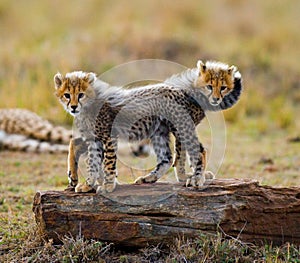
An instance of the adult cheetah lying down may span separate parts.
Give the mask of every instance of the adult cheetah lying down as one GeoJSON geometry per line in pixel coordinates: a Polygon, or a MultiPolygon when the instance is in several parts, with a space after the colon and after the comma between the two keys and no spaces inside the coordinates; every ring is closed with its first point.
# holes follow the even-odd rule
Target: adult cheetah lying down
{"type": "Polygon", "coordinates": [[[72,137],[72,131],[60,126],[54,126],[53,124],[39,116],[35,113],[26,109],[14,108],[10,109],[5,108],[0,110],[0,149],[17,151],[34,152],[40,152],[38,153],[47,152],[53,153],[64,152],[68,152],[68,147],[67,145],[72,137]]]}
{"type": "Polygon", "coordinates": [[[75,117],[75,123],[79,130],[82,142],[73,157],[74,140],[70,142],[69,163],[69,183],[78,192],[86,192],[94,189],[98,192],[112,192],[116,185],[116,157],[117,139],[121,138],[130,141],[150,139],[157,157],[158,165],[147,175],[137,179],[135,183],[152,183],[158,180],[170,167],[172,163],[172,156],[169,144],[170,132],[174,135],[176,142],[176,154],[175,165],[178,177],[183,179],[185,156],[185,150],[189,155],[193,173],[186,181],[186,185],[197,187],[203,185],[205,178],[204,174],[205,168],[205,151],[202,145],[198,140],[195,131],[195,127],[205,116],[204,110],[206,106],[213,110],[220,110],[223,100],[234,90],[235,86],[241,87],[241,77],[235,66],[229,67],[224,64],[211,62],[204,64],[198,61],[198,74],[191,88],[168,82],[139,87],[128,90],[117,87],[112,87],[108,84],[96,78],[95,73],[74,72],[68,73],[64,76],[59,73],[55,75],[54,79],[57,97],[68,112],[75,117]],[[88,175],[84,184],[78,186],[77,167],[78,155],[88,149],[88,175]],[[200,105],[204,97],[206,105],[200,105]],[[206,93],[201,89],[207,89],[206,93]]]}

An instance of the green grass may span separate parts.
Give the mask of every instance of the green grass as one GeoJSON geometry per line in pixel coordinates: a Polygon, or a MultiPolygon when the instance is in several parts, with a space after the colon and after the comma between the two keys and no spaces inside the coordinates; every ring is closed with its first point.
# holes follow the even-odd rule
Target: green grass
{"type": "MultiPolygon", "coordinates": [[[[240,101],[234,108],[225,112],[227,132],[226,157],[217,177],[252,178],[269,185],[300,186],[299,170],[300,164],[299,143],[289,143],[288,138],[299,136],[300,124],[299,114],[300,36],[299,32],[300,24],[299,16],[300,0],[280,1],[268,0],[240,1],[236,0],[216,1],[171,0],[161,1],[99,1],[95,0],[81,1],[14,1],[2,0],[0,4],[0,98],[0,108],[11,107],[21,107],[30,109],[55,123],[70,125],[73,121],[63,110],[54,95],[53,76],[58,70],[63,73],[73,70],[93,71],[100,74],[117,65],[138,59],[153,58],[169,60],[190,67],[195,66],[197,60],[214,59],[237,65],[242,74],[245,88],[240,101]],[[261,162],[264,158],[271,159],[273,164],[261,162]]],[[[66,156],[0,152],[0,262],[89,262],[93,261],[128,262],[254,262],[299,262],[299,247],[289,243],[279,247],[268,245],[260,247],[244,244],[237,240],[225,239],[220,235],[214,236],[201,235],[195,240],[178,239],[167,248],[158,246],[146,248],[132,253],[120,251],[112,245],[91,240],[64,238],[62,246],[54,246],[51,242],[43,241],[35,231],[35,224],[32,210],[32,200],[36,190],[63,189],[67,183],[66,172],[66,156]]],[[[120,174],[128,174],[128,180],[132,180],[132,170],[124,166],[120,168],[120,174]]],[[[135,176],[143,175],[144,171],[135,172],[135,176]]]]}

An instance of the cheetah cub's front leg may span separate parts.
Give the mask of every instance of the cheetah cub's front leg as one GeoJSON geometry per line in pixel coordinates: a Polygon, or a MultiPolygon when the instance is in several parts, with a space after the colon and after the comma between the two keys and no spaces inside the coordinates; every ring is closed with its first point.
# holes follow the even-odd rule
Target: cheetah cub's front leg
{"type": "Polygon", "coordinates": [[[80,138],[75,138],[77,139],[71,139],[69,143],[68,162],[68,170],[67,175],[68,173],[68,179],[69,183],[67,189],[64,190],[68,191],[74,191],[74,190],[78,183],[78,165],[79,159],[82,154],[86,152],[87,148],[87,146],[85,142],[80,138]]]}
{"type": "Polygon", "coordinates": [[[78,184],[78,164],[80,156],[86,152],[88,148],[86,142],[81,138],[77,138],[75,139],[71,139],[69,144],[68,163],[68,179],[69,183],[67,188],[64,190],[67,191],[84,192],[88,192],[92,190],[88,185],[84,184],[78,184]]]}
{"type": "Polygon", "coordinates": [[[74,191],[75,188],[78,183],[77,165],[76,154],[75,150],[74,139],[71,139],[69,143],[68,160],[68,173],[67,171],[68,179],[69,183],[67,189],[66,187],[65,191],[74,191]]]}
{"type": "Polygon", "coordinates": [[[117,158],[116,154],[117,148],[117,140],[115,139],[109,138],[105,143],[105,147],[103,165],[104,163],[104,176],[102,185],[97,187],[97,193],[101,193],[103,194],[111,192],[113,192],[117,184],[117,175],[116,166],[117,158]]]}
{"type": "MultiPolygon", "coordinates": [[[[196,188],[200,187],[204,185],[206,179],[204,175],[206,160],[206,152],[204,148],[200,142],[199,142],[196,134],[195,131],[189,136],[191,137],[185,136],[181,136],[183,140],[183,144],[189,156],[190,160],[191,167],[193,168],[193,174],[187,178],[186,185],[187,187],[191,186],[195,188],[196,188]]],[[[184,126],[181,131],[185,132],[182,134],[189,134],[188,130],[184,130],[185,128],[184,126]]]]}
{"type": "Polygon", "coordinates": [[[206,181],[207,180],[211,180],[215,179],[215,176],[213,172],[209,171],[205,171],[206,165],[206,155],[207,153],[205,149],[203,148],[201,153],[200,154],[200,163],[199,161],[200,166],[198,166],[192,175],[188,175],[188,178],[186,182],[186,186],[198,187],[204,185],[204,184],[206,181]]]}
{"type": "Polygon", "coordinates": [[[180,140],[176,138],[175,145],[175,156],[173,164],[176,180],[179,182],[186,182],[187,178],[188,174],[187,176],[185,169],[186,156],[186,152],[181,143],[180,140]]]}
{"type": "Polygon", "coordinates": [[[211,171],[206,171],[207,159],[207,153],[206,149],[203,149],[202,156],[202,161],[204,168],[204,176],[206,180],[214,180],[215,178],[215,174],[211,171]]]}
{"type": "Polygon", "coordinates": [[[87,165],[88,167],[86,181],[83,183],[78,184],[75,188],[75,192],[96,192],[96,190],[101,183],[102,185],[103,177],[101,165],[102,161],[101,155],[102,157],[102,148],[99,142],[96,142],[92,140],[88,142],[87,152],[88,150],[87,165]]]}
{"type": "Polygon", "coordinates": [[[215,174],[211,171],[205,171],[204,174],[206,180],[214,180],[215,178],[215,174]]]}
{"type": "MultiPolygon", "coordinates": [[[[175,147],[176,153],[173,165],[175,173],[176,178],[178,182],[186,182],[187,180],[187,178],[192,177],[193,174],[185,172],[186,151],[183,149],[181,144],[178,139],[177,141],[176,139],[176,149],[175,147]]],[[[215,179],[215,176],[213,172],[209,171],[204,171],[204,178],[207,180],[211,180],[215,179]]],[[[203,154],[202,161],[204,164],[204,170],[206,166],[206,150],[204,150],[203,154]]]]}

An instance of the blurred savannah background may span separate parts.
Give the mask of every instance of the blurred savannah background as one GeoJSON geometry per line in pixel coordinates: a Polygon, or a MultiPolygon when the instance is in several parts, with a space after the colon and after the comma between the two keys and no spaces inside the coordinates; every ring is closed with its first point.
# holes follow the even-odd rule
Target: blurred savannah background
{"type": "MultiPolygon", "coordinates": [[[[100,0],[46,1],[24,0],[18,1],[0,0],[0,108],[27,108],[57,124],[71,127],[72,119],[64,111],[54,95],[53,76],[59,71],[63,73],[74,70],[93,71],[100,74],[117,65],[139,59],[162,59],[176,62],[188,67],[194,67],[198,59],[205,60],[212,59],[236,65],[242,74],[244,82],[244,90],[240,102],[233,108],[224,112],[226,122],[227,136],[226,156],[217,177],[231,177],[256,179],[265,184],[280,186],[299,186],[300,182],[300,131],[300,47],[299,20],[300,1],[260,0],[246,1],[232,0],[216,1],[171,0],[159,1],[104,1],[100,0]]],[[[33,195],[37,189],[62,189],[67,185],[65,173],[66,165],[65,155],[46,155],[0,152],[0,209],[2,223],[6,222],[6,227],[2,228],[0,243],[10,249],[18,238],[26,236],[24,225],[33,225],[23,217],[33,218],[30,209],[33,195]]]]}

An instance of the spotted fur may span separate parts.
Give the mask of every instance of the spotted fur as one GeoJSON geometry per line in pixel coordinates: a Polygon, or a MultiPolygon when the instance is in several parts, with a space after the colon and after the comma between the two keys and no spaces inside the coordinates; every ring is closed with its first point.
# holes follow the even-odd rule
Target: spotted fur
{"type": "MultiPolygon", "coordinates": [[[[229,66],[225,63],[213,61],[208,61],[204,64],[200,59],[197,63],[197,68],[188,69],[178,74],[176,74],[165,80],[168,85],[172,85],[184,90],[190,97],[193,103],[199,106],[194,109],[200,112],[225,110],[232,107],[239,100],[242,90],[242,77],[236,66],[229,66]]],[[[173,166],[175,167],[175,173],[178,180],[182,181],[186,179],[185,168],[186,152],[180,141],[176,140],[175,145],[175,151],[176,153],[173,166]]],[[[207,172],[206,177],[209,178],[214,177],[211,172],[207,172]]],[[[201,120],[195,118],[195,125],[199,124],[201,120]]]]}
{"type": "MultiPolygon", "coordinates": [[[[202,120],[205,111],[217,111],[226,109],[232,107],[238,100],[242,91],[241,76],[236,67],[230,67],[225,64],[218,62],[207,62],[204,65],[201,61],[197,63],[198,67],[194,69],[189,69],[179,74],[174,75],[165,81],[166,84],[174,86],[176,91],[181,90],[188,102],[189,111],[188,115],[192,118],[192,122],[196,125],[202,120]],[[209,100],[209,96],[203,91],[206,85],[210,85],[214,88],[219,89],[223,99],[217,103],[213,100],[209,100]],[[226,94],[216,78],[220,76],[227,77],[225,84],[230,88],[226,94]],[[215,78],[204,78],[204,74],[205,70],[215,78]]],[[[60,89],[60,93],[64,98],[59,98],[66,109],[72,114],[76,115],[72,108],[66,108],[70,103],[65,103],[65,92],[73,91],[76,98],[80,101],[83,97],[79,98],[78,93],[87,91],[87,98],[98,101],[96,102],[89,105],[101,104],[95,112],[101,111],[98,116],[104,117],[106,112],[109,112],[110,119],[105,123],[111,123],[121,116],[118,112],[128,103],[132,103],[127,97],[130,93],[119,88],[114,88],[105,83],[98,80],[102,93],[97,89],[90,90],[86,83],[90,83],[91,79],[96,78],[92,73],[75,72],[66,74],[66,78],[72,77],[82,79],[85,83],[80,80],[70,79],[65,83],[73,83],[72,88],[67,84],[68,88],[60,89]],[[114,105],[113,109],[108,105],[111,101],[114,105]],[[99,104],[99,94],[103,97],[99,104]],[[104,101],[109,100],[108,104],[104,101]],[[75,86],[80,83],[79,87],[75,86]],[[117,98],[113,98],[115,94],[117,98]]],[[[154,136],[150,139],[154,146],[154,150],[158,156],[158,164],[155,170],[148,175],[137,179],[136,183],[151,182],[156,181],[169,167],[171,153],[169,146],[169,135],[171,131],[177,136],[176,141],[176,157],[174,163],[176,170],[176,175],[179,180],[186,180],[184,165],[185,167],[186,150],[178,133],[174,127],[172,122],[158,120],[163,131],[159,136],[154,136]]],[[[103,145],[97,145],[92,143],[88,152],[98,152],[92,154],[88,160],[90,170],[88,174],[94,174],[91,178],[97,178],[97,180],[91,179],[94,184],[100,185],[104,183],[102,175],[102,169],[96,164],[102,161],[104,154],[103,145]]],[[[80,143],[75,143],[71,140],[69,155],[69,177],[70,187],[75,187],[78,181],[77,172],[77,168],[78,154],[73,154],[73,148],[82,148],[80,143]]],[[[144,94],[151,87],[153,95],[158,88],[162,93],[167,88],[160,84],[138,88],[144,94]]],[[[187,185],[199,186],[199,180],[192,176],[187,180],[187,185]]],[[[94,189],[86,183],[85,185],[76,187],[76,191],[88,191],[94,189]]],[[[111,152],[114,153],[110,158],[116,160],[115,154],[116,144],[115,140],[111,142],[112,148],[111,152]]],[[[142,126],[146,123],[152,125],[154,119],[149,117],[140,119],[144,122],[142,126]]],[[[201,148],[201,162],[203,167],[205,167],[205,151],[201,148]]],[[[142,139],[145,137],[138,135],[131,137],[127,134],[127,140],[142,139]]],[[[61,85],[64,79],[63,75],[58,75],[59,79],[55,79],[55,83],[61,85]]],[[[96,122],[97,117],[95,113],[92,118],[89,115],[90,123],[96,122]]],[[[107,161],[107,164],[112,165],[112,170],[115,170],[115,161],[107,161]]],[[[85,126],[85,130],[96,129],[93,125],[85,126]]],[[[205,177],[212,178],[213,176],[210,172],[206,172],[205,177]]],[[[114,174],[107,177],[109,182],[114,178],[114,174]]],[[[100,134],[103,127],[103,123],[101,123],[98,132],[100,134]]],[[[112,132],[112,127],[108,125],[107,130],[112,132]]],[[[139,128],[144,133],[150,132],[139,128]]],[[[88,148],[85,141],[84,150],[88,148]]],[[[155,94],[161,96],[160,92],[155,94]]],[[[139,105],[133,103],[134,107],[139,105]]],[[[129,121],[126,118],[122,121],[129,121]]],[[[167,91],[171,94],[173,91],[167,91]]],[[[135,96],[138,94],[130,94],[135,96]]],[[[136,129],[133,125],[132,129],[136,129]]],[[[120,134],[124,134],[123,130],[120,134]]]]}
{"type": "Polygon", "coordinates": [[[204,111],[199,110],[199,106],[184,90],[164,84],[149,85],[128,90],[117,87],[112,87],[98,79],[94,73],[72,72],[64,76],[59,73],[55,75],[54,79],[57,96],[67,111],[75,117],[75,123],[83,140],[87,144],[88,154],[88,173],[85,185],[77,185],[78,180],[77,175],[70,172],[69,177],[70,186],[74,187],[77,192],[95,189],[99,192],[112,192],[116,185],[116,161],[117,139],[121,138],[130,141],[150,139],[157,157],[158,163],[154,170],[147,175],[137,179],[135,183],[151,183],[157,181],[170,167],[172,163],[172,155],[169,145],[169,137],[172,132],[178,142],[184,145],[184,149],[189,153],[191,165],[194,171],[192,176],[187,180],[187,184],[196,187],[203,185],[205,179],[203,175],[205,163],[205,152],[203,146],[198,140],[195,131],[195,123],[199,123],[204,117],[204,111]],[[103,165],[102,169],[98,166],[101,160],[103,165]]]}
{"type": "MultiPolygon", "coordinates": [[[[199,104],[200,110],[207,111],[219,111],[228,109],[234,106],[238,101],[242,92],[242,80],[241,75],[235,66],[229,66],[221,62],[208,61],[204,64],[202,61],[198,61],[196,68],[188,69],[178,74],[173,75],[164,81],[164,83],[180,88],[185,89],[188,94],[194,99],[195,103],[199,104]],[[209,103],[213,101],[211,96],[214,92],[221,100],[217,99],[218,103],[209,103]]],[[[149,146],[149,141],[146,140],[139,144],[132,146],[132,151],[135,156],[145,156],[149,155],[151,149],[149,146]]],[[[185,169],[180,168],[181,172],[185,169]]]]}
{"type": "Polygon", "coordinates": [[[2,149],[36,152],[49,152],[53,153],[58,152],[67,152],[68,150],[67,144],[72,136],[72,132],[60,126],[54,126],[48,121],[28,110],[15,108],[13,109],[0,109],[0,145],[2,149]]]}

